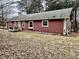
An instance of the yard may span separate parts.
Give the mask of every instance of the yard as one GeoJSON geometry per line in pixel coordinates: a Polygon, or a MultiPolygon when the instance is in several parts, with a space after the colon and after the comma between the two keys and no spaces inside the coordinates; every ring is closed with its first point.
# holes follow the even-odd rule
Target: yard
{"type": "Polygon", "coordinates": [[[9,32],[5,30],[0,30],[0,59],[79,59],[79,33],[75,34],[73,35],[75,36],[66,37],[68,36],[53,35],[40,33],[34,32],[9,32]]]}

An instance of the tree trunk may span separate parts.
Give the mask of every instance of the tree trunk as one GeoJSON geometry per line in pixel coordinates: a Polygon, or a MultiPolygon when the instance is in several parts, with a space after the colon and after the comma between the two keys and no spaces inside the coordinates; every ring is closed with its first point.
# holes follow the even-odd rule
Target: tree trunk
{"type": "Polygon", "coordinates": [[[77,25],[77,21],[76,17],[77,11],[77,7],[75,10],[75,27],[74,31],[77,32],[78,32],[77,25]]]}

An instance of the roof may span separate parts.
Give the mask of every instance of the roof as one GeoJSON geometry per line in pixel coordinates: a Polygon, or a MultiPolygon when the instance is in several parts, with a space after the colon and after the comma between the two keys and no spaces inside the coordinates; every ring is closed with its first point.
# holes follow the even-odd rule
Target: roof
{"type": "Polygon", "coordinates": [[[7,18],[7,21],[18,21],[20,19],[18,18],[20,17],[16,16],[12,18],[7,18]]]}
{"type": "Polygon", "coordinates": [[[44,12],[31,14],[24,15],[20,14],[20,15],[10,19],[7,20],[11,21],[24,21],[33,20],[37,20],[50,19],[60,19],[69,18],[71,14],[72,10],[72,8],[65,8],[67,9],[63,9],[51,11],[44,12]]]}
{"type": "Polygon", "coordinates": [[[20,16],[16,16],[12,18],[8,18],[7,21],[25,21],[27,16],[25,15],[18,15],[20,16]]]}
{"type": "Polygon", "coordinates": [[[23,21],[27,20],[27,17],[29,16],[21,14],[19,16],[19,21],[23,21]]]}
{"type": "Polygon", "coordinates": [[[37,20],[50,19],[62,19],[68,17],[69,18],[71,14],[72,8],[66,8],[68,9],[63,9],[51,11],[39,13],[32,14],[28,14],[27,16],[27,20],[37,20]]]}

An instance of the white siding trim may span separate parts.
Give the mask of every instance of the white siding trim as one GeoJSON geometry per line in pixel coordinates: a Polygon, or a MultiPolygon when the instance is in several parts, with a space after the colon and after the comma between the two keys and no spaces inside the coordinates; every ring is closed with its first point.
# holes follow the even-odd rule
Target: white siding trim
{"type": "Polygon", "coordinates": [[[43,19],[42,21],[42,27],[48,27],[49,25],[49,20],[47,20],[47,26],[44,26],[43,23],[43,19]]]}
{"type": "Polygon", "coordinates": [[[66,24],[67,26],[66,21],[66,17],[63,22],[63,35],[66,35],[67,33],[66,29],[67,30],[66,24]]]}

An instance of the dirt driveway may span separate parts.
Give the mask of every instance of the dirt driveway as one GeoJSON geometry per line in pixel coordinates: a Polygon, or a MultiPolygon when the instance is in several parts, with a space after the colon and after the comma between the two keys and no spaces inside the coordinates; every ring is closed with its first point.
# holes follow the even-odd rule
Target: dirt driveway
{"type": "Polygon", "coordinates": [[[79,59],[79,36],[71,37],[67,37],[55,35],[51,35],[38,33],[34,32],[9,32],[5,30],[0,30],[0,59],[79,59]]]}

